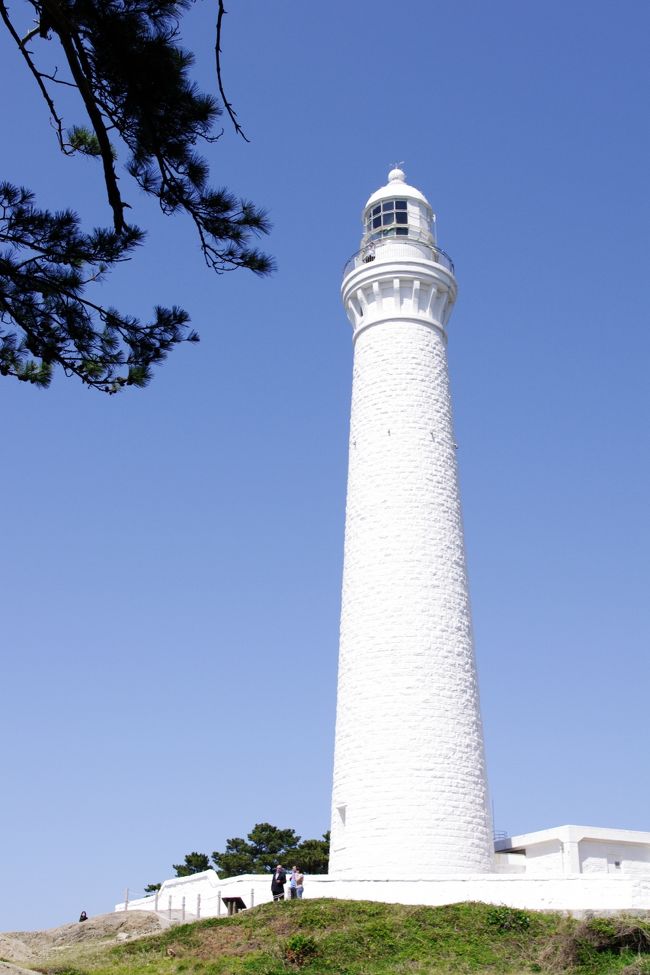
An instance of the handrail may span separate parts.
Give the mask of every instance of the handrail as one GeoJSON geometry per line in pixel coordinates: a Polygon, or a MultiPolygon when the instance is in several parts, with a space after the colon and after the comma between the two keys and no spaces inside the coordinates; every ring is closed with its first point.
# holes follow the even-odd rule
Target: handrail
{"type": "Polygon", "coordinates": [[[450,256],[441,248],[433,244],[425,237],[412,233],[407,236],[391,236],[368,242],[358,251],[349,258],[344,265],[343,272],[344,277],[350,272],[362,264],[368,264],[381,257],[378,253],[381,249],[388,246],[395,250],[395,248],[416,244],[418,249],[424,248],[431,255],[434,262],[446,268],[453,274],[454,270],[454,264],[450,256]]]}

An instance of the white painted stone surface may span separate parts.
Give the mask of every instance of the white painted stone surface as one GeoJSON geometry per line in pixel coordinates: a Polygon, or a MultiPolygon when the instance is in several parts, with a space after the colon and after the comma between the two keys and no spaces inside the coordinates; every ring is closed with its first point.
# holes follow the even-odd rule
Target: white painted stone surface
{"type": "Polygon", "coordinates": [[[518,853],[494,853],[494,872],[502,874],[522,874],[526,873],[526,859],[525,855],[518,853]]]}
{"type": "Polygon", "coordinates": [[[631,844],[604,843],[586,840],[580,843],[580,853],[581,873],[616,873],[620,871],[623,875],[650,877],[650,847],[631,844]]]}
{"type": "Polygon", "coordinates": [[[427,877],[488,871],[493,868],[491,827],[475,665],[447,367],[445,327],[456,295],[456,283],[448,261],[436,250],[431,230],[423,235],[423,219],[430,228],[431,208],[420,192],[404,184],[402,172],[396,170],[387,185],[369,199],[363,221],[382,200],[407,199],[409,228],[418,237],[391,237],[371,242],[372,230],[367,228],[360,257],[349,266],[341,291],[353,329],[354,360],[333,792],[330,872],[333,877],[427,877]]]}
{"type": "Polygon", "coordinates": [[[556,839],[551,839],[537,845],[532,846],[526,849],[526,875],[549,875],[558,877],[566,873],[573,873],[568,862],[565,870],[565,860],[562,842],[556,839]]]}

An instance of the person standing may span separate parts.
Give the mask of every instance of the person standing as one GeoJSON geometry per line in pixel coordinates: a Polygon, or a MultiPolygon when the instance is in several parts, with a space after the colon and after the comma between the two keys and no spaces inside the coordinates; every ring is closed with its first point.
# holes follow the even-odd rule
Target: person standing
{"type": "Polygon", "coordinates": [[[297,886],[298,888],[297,877],[299,872],[298,868],[295,864],[292,868],[291,874],[289,879],[290,899],[297,899],[298,897],[297,886]]]}
{"type": "Polygon", "coordinates": [[[277,864],[272,878],[271,889],[274,901],[284,900],[285,895],[286,873],[281,864],[277,864]]]}
{"type": "Polygon", "coordinates": [[[296,870],[296,891],[298,899],[302,899],[304,888],[304,875],[299,868],[295,868],[296,870]]]}

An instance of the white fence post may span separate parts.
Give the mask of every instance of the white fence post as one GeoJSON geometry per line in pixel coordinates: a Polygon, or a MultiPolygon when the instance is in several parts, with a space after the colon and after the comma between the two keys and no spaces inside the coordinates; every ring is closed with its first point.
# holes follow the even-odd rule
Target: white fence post
{"type": "Polygon", "coordinates": [[[221,899],[222,901],[221,894],[221,890],[219,890],[218,893],[218,909],[217,913],[219,917],[221,914],[221,899]]]}
{"type": "Polygon", "coordinates": [[[129,891],[128,886],[125,890],[125,894],[124,907],[125,912],[128,911],[129,895],[129,891]]]}
{"type": "Polygon", "coordinates": [[[201,893],[197,894],[197,899],[196,914],[197,920],[199,920],[201,916],[201,893]]]}
{"type": "Polygon", "coordinates": [[[182,921],[185,922],[186,912],[185,908],[186,906],[186,899],[184,895],[182,898],[181,910],[182,908],[182,921]]]}
{"type": "Polygon", "coordinates": [[[158,912],[159,893],[157,890],[155,893],[154,912],[158,912]]]}
{"type": "Polygon", "coordinates": [[[255,889],[251,888],[250,895],[250,906],[254,908],[254,890],[255,889]]]}
{"type": "Polygon", "coordinates": [[[168,914],[169,920],[171,920],[172,914],[172,895],[169,895],[168,902],[168,914]]]}

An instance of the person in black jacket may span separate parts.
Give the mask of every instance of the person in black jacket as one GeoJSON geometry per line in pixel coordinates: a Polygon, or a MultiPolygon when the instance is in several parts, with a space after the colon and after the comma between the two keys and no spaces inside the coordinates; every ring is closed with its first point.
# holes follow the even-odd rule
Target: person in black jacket
{"type": "Polygon", "coordinates": [[[277,864],[272,878],[271,889],[274,901],[284,900],[285,895],[286,873],[281,864],[277,864]]]}

